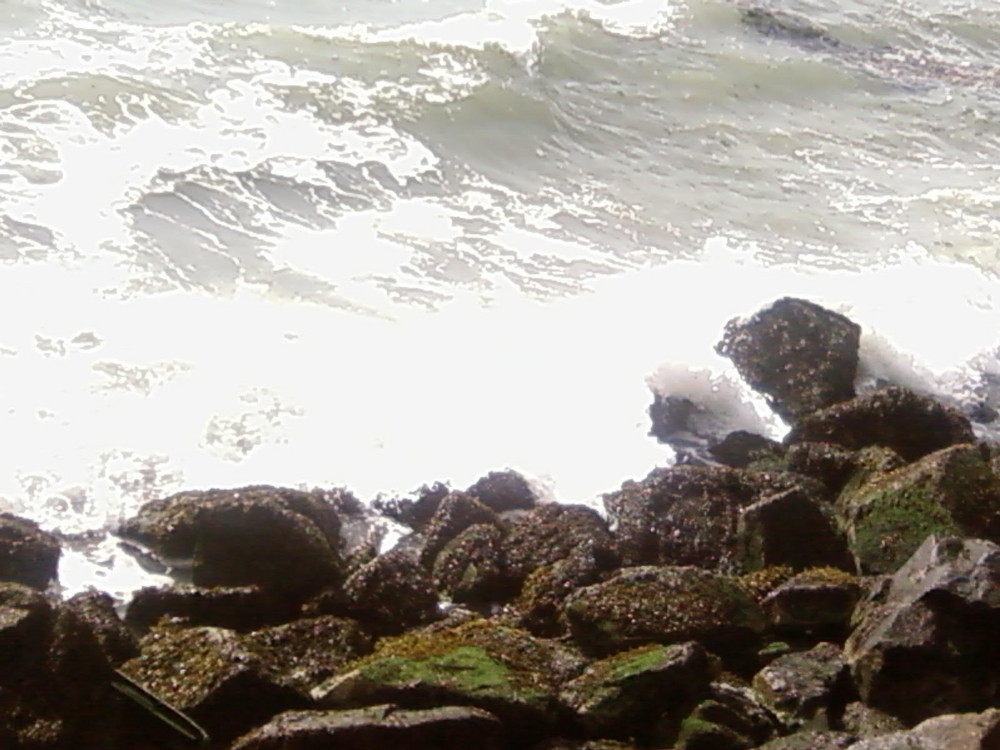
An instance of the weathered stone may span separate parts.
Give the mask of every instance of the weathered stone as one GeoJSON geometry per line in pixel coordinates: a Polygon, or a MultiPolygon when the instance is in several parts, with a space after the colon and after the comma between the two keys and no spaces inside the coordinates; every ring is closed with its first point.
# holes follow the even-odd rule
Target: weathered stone
{"type": "Polygon", "coordinates": [[[617,558],[610,551],[599,548],[581,550],[571,556],[537,568],[524,582],[517,605],[520,614],[519,625],[540,637],[555,637],[565,635],[567,628],[562,612],[564,599],[578,588],[598,582],[604,573],[614,568],[617,558]]]}
{"type": "Polygon", "coordinates": [[[791,474],[746,471],[724,467],[681,466],[665,470],[655,470],[641,482],[626,482],[619,491],[604,496],[604,506],[616,526],[615,532],[623,565],[663,564],[672,565],[692,565],[722,572],[737,572],[740,568],[735,542],[738,519],[741,510],[767,495],[797,487],[811,496],[819,496],[826,491],[815,480],[791,474]]]}
{"type": "Polygon", "coordinates": [[[258,630],[246,636],[244,642],[250,648],[265,655],[287,682],[296,686],[306,692],[330,677],[346,664],[370,652],[372,647],[372,638],[363,631],[355,620],[330,616],[302,619],[283,625],[258,630]]]}
{"type": "Polygon", "coordinates": [[[731,359],[745,381],[766,396],[771,406],[781,417],[790,422],[817,410],[852,398],[855,394],[853,384],[857,369],[860,327],[845,317],[805,300],[783,297],[745,320],[735,319],[727,323],[722,341],[715,348],[719,354],[731,359]]]}
{"type": "Polygon", "coordinates": [[[861,588],[856,577],[838,569],[828,568],[812,568],[804,571],[779,584],[765,595],[760,602],[761,606],[774,630],[780,633],[799,635],[827,634],[841,637],[850,621],[861,595],[861,588]]]}
{"type": "Polygon", "coordinates": [[[805,652],[778,657],[754,676],[753,686],[763,703],[776,714],[787,728],[794,730],[805,728],[823,730],[835,728],[851,695],[850,673],[841,648],[835,644],[824,642],[805,652]]]}
{"type": "Polygon", "coordinates": [[[120,534],[148,546],[168,564],[176,564],[188,571],[194,586],[237,586],[258,585],[292,598],[302,598],[335,582],[340,575],[340,561],[337,552],[339,523],[332,508],[327,506],[319,495],[270,487],[252,487],[236,490],[218,490],[187,492],[145,504],[137,516],[123,523],[120,534]]]}
{"type": "Polygon", "coordinates": [[[0,513],[0,581],[19,583],[42,591],[57,577],[59,560],[61,551],[58,539],[50,533],[44,531],[33,521],[8,513],[0,513]]]}
{"type": "Polygon", "coordinates": [[[954,446],[928,455],[914,463],[887,474],[877,474],[857,488],[841,494],[837,501],[837,507],[847,531],[851,546],[863,573],[892,573],[913,553],[929,534],[973,536],[1000,540],[1000,483],[976,446],[966,444],[954,446]]]}
{"type": "Polygon", "coordinates": [[[419,561],[429,570],[440,552],[451,540],[473,525],[485,524],[500,527],[500,521],[495,512],[476,499],[463,493],[452,492],[442,500],[423,532],[423,541],[419,550],[419,561]]]}
{"type": "Polygon", "coordinates": [[[728,578],[692,566],[678,567],[643,566],[621,569],[606,581],[576,590],[565,600],[564,611],[574,637],[581,647],[598,654],[609,654],[649,643],[672,643],[695,639],[720,656],[734,656],[754,647],[765,626],[765,619],[759,607],[742,588],[728,578]]]}
{"type": "Polygon", "coordinates": [[[854,572],[855,564],[843,534],[836,528],[831,512],[799,488],[794,488],[767,497],[739,510],[735,543],[742,570],[747,571],[778,565],[785,565],[797,570],[813,567],[832,567],[854,572]]]}
{"type": "Polygon", "coordinates": [[[708,695],[710,683],[718,673],[718,663],[698,644],[694,642],[669,646],[653,644],[617,654],[593,663],[579,676],[565,685],[561,694],[564,702],[572,708],[585,731],[591,736],[610,738],[640,738],[647,741],[650,728],[667,709],[678,713],[684,706],[689,710],[700,700],[708,695]]]}
{"type": "Polygon", "coordinates": [[[141,641],[141,655],[120,667],[124,674],[177,709],[184,712],[207,730],[214,742],[222,744],[265,722],[277,713],[308,707],[308,701],[265,657],[247,647],[242,637],[234,631],[211,627],[179,629],[167,627],[155,629],[141,641]]]}
{"type": "Polygon", "coordinates": [[[507,567],[503,547],[503,532],[496,526],[489,524],[477,524],[466,529],[449,542],[436,557],[432,571],[432,578],[437,590],[452,601],[473,604],[496,603],[506,601],[516,590],[507,573],[507,567]]]}
{"type": "Polygon", "coordinates": [[[852,746],[857,740],[857,736],[848,732],[838,731],[802,731],[788,736],[775,739],[758,746],[757,750],[843,750],[852,746]]]}
{"type": "Polygon", "coordinates": [[[901,719],[907,726],[939,714],[982,710],[1000,700],[1000,647],[994,634],[1000,631],[1000,547],[988,541],[930,536],[894,576],[882,602],[876,600],[861,608],[857,626],[844,647],[862,701],[901,719]]]}
{"type": "Polygon", "coordinates": [[[854,450],[876,445],[890,448],[907,461],[914,461],[928,454],[952,445],[974,442],[975,437],[968,419],[958,411],[944,406],[934,400],[900,387],[889,387],[861,395],[849,401],[821,410],[799,420],[784,440],[789,445],[806,441],[832,443],[854,450]]]}
{"type": "Polygon", "coordinates": [[[709,454],[721,464],[736,468],[743,468],[762,462],[780,463],[783,459],[785,450],[782,444],[759,435],[742,430],[738,430],[729,433],[720,441],[713,442],[709,446],[709,454]]]}
{"type": "Polygon", "coordinates": [[[116,666],[137,655],[139,651],[137,639],[117,614],[112,597],[106,593],[91,589],[75,595],[64,603],[65,608],[74,612],[77,617],[87,623],[109,663],[116,666]]]}
{"type": "Polygon", "coordinates": [[[536,506],[537,498],[535,493],[523,476],[516,472],[508,470],[501,472],[491,472],[477,481],[466,490],[466,494],[476,498],[482,503],[496,512],[501,513],[514,510],[529,510],[536,506]]]}
{"type": "Polygon", "coordinates": [[[674,750],[699,750],[708,748],[722,750],[749,750],[775,737],[781,730],[780,724],[774,715],[761,704],[751,689],[720,681],[712,684],[709,689],[709,696],[698,704],[678,725],[672,716],[663,716],[657,728],[658,736],[654,738],[654,747],[673,746],[674,750]]]}
{"type": "Polygon", "coordinates": [[[602,559],[615,557],[614,550],[615,545],[605,520],[593,509],[580,505],[552,503],[540,506],[528,512],[512,524],[504,543],[504,547],[511,577],[520,585],[528,575],[541,566],[577,555],[593,555],[602,559]]]}
{"type": "Polygon", "coordinates": [[[417,561],[401,549],[395,549],[381,555],[351,575],[344,584],[342,592],[337,590],[334,600],[338,605],[326,612],[322,607],[314,609],[313,614],[341,614],[358,619],[367,631],[378,636],[398,634],[411,627],[428,622],[438,617],[438,596],[431,581],[417,561]]]}
{"type": "Polygon", "coordinates": [[[896,717],[858,701],[853,701],[846,706],[841,721],[844,730],[862,739],[888,734],[906,729],[905,725],[896,717]]]}
{"type": "Polygon", "coordinates": [[[959,750],[996,750],[1000,745],[1000,709],[991,708],[981,713],[949,714],[927,719],[912,729],[863,740],[850,746],[850,750],[959,750]]]}
{"type": "Polygon", "coordinates": [[[443,499],[449,495],[451,491],[447,484],[438,482],[431,486],[424,485],[414,493],[415,497],[411,498],[407,497],[378,498],[372,503],[372,507],[381,514],[405,526],[418,531],[424,529],[436,511],[443,499]]]}
{"type": "Polygon", "coordinates": [[[178,584],[156,587],[145,587],[136,592],[126,610],[125,623],[139,633],[146,631],[164,617],[183,620],[189,626],[216,626],[244,632],[295,619],[298,607],[294,601],[290,602],[258,586],[222,587],[198,587],[178,584]]]}
{"type": "Polygon", "coordinates": [[[664,443],[671,443],[678,434],[690,433],[691,427],[688,421],[698,408],[690,399],[669,395],[665,395],[654,392],[654,402],[648,407],[648,412],[651,422],[651,428],[649,434],[664,443]]]}
{"type": "Polygon", "coordinates": [[[789,446],[785,454],[788,470],[819,480],[833,495],[839,492],[857,468],[857,458],[855,452],[831,443],[801,442],[789,446]]]}
{"type": "Polygon", "coordinates": [[[598,740],[575,740],[557,738],[542,743],[531,750],[639,750],[637,746],[632,744],[611,740],[600,739],[598,740]]]}
{"type": "Polygon", "coordinates": [[[405,748],[409,750],[465,750],[472,747],[482,750],[502,750],[506,747],[503,728],[499,721],[488,712],[469,707],[443,706],[421,710],[406,710],[393,705],[379,705],[344,711],[295,711],[283,713],[241,738],[232,746],[232,750],[348,750],[371,750],[375,748],[405,748]]]}
{"type": "Polygon", "coordinates": [[[458,705],[476,707],[491,712],[500,719],[511,736],[522,740],[539,740],[557,724],[563,714],[557,699],[558,687],[583,669],[584,660],[558,643],[535,638],[524,632],[478,619],[448,630],[424,633],[412,632],[404,636],[380,641],[375,653],[345,668],[341,673],[314,689],[312,695],[323,707],[342,708],[388,701],[405,705],[458,705]]]}

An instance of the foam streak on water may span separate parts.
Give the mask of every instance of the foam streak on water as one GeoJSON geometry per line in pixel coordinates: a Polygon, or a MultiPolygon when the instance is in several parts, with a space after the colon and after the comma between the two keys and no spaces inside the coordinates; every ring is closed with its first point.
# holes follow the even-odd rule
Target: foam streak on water
{"type": "MultiPolygon", "coordinates": [[[[965,405],[996,401],[998,95],[996,13],[955,3],[771,3],[820,24],[839,45],[763,37],[740,22],[740,4],[721,0],[595,0],[301,3],[254,0],[160,4],[17,0],[0,28],[0,409],[3,416],[0,504],[70,535],[106,529],[147,500],[184,488],[270,483],[304,487],[346,485],[365,499],[443,479],[461,487],[505,465],[523,471],[553,500],[597,503],[600,494],[673,458],[646,435],[650,388],[698,400],[719,430],[741,427],[779,436],[784,428],[711,350],[727,320],[783,295],[806,296],[849,315],[864,325],[862,386],[887,378],[965,405]]],[[[118,592],[130,588],[129,563],[100,535],[73,551],[65,578],[70,589],[92,581],[118,592]]]]}

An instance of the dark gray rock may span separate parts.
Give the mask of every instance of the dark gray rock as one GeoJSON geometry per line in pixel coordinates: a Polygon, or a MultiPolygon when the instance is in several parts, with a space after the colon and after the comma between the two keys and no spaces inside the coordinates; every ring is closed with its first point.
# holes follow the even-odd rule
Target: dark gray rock
{"type": "Polygon", "coordinates": [[[693,642],[668,646],[653,644],[628,651],[594,662],[579,676],[565,685],[561,693],[562,700],[574,710],[578,720],[590,737],[648,739],[650,729],[667,709],[677,712],[687,706],[688,710],[709,694],[709,686],[719,670],[717,662],[701,645],[693,642]]]}
{"type": "Polygon", "coordinates": [[[578,589],[565,600],[564,611],[573,636],[580,647],[597,654],[609,654],[650,643],[675,643],[681,641],[696,640],[720,656],[734,656],[755,648],[759,636],[765,626],[765,619],[759,607],[744,590],[729,578],[691,566],[679,567],[644,566],[621,569],[605,581],[578,589]]]}
{"type": "Polygon", "coordinates": [[[785,450],[782,444],[759,435],[742,430],[729,432],[721,441],[712,442],[709,446],[709,453],[715,460],[724,465],[736,468],[745,468],[760,462],[780,462],[784,455],[785,450]]]}
{"type": "Polygon", "coordinates": [[[599,549],[581,549],[571,556],[537,568],[524,582],[517,605],[520,616],[518,624],[539,637],[557,637],[565,635],[568,627],[563,616],[563,601],[578,588],[596,583],[616,565],[617,557],[608,551],[599,549]]]}
{"type": "Polygon", "coordinates": [[[340,579],[339,522],[332,506],[327,504],[322,495],[269,487],[251,487],[237,490],[218,490],[187,492],[148,503],[121,527],[121,536],[145,545],[166,562],[187,573],[195,586],[257,586],[300,600],[340,579]]]}
{"type": "Polygon", "coordinates": [[[845,317],[805,300],[783,297],[745,320],[736,319],[727,323],[723,338],[715,349],[719,354],[731,359],[745,381],[766,396],[772,407],[785,420],[793,422],[807,414],[852,398],[855,394],[853,384],[857,369],[860,327],[845,317]]]}
{"type": "Polygon", "coordinates": [[[0,581],[18,583],[41,590],[46,589],[50,583],[57,578],[59,560],[61,552],[59,541],[55,536],[42,530],[35,522],[7,513],[0,513],[0,581]]]}
{"type": "Polygon", "coordinates": [[[735,546],[742,570],[750,571],[772,566],[785,565],[797,571],[812,567],[832,567],[855,573],[856,567],[845,537],[836,526],[831,511],[801,489],[796,487],[760,500],[739,510],[735,546]]]}
{"type": "Polygon", "coordinates": [[[331,607],[316,606],[308,610],[313,614],[339,614],[358,619],[366,631],[376,636],[395,635],[409,628],[426,623],[438,618],[438,596],[423,567],[404,550],[395,549],[381,555],[352,574],[344,584],[342,591],[335,590],[331,607]]]}
{"type": "Polygon", "coordinates": [[[144,587],[135,593],[126,610],[125,621],[129,627],[140,633],[144,633],[164,617],[180,620],[191,626],[216,626],[243,632],[296,619],[298,612],[297,602],[289,601],[257,586],[223,587],[199,587],[180,584],[171,584],[158,587],[144,587]]]}
{"type": "Polygon", "coordinates": [[[263,726],[242,737],[232,746],[232,750],[355,750],[372,750],[376,748],[405,748],[409,750],[465,750],[472,747],[482,750],[502,750],[506,747],[503,728],[499,721],[486,711],[468,707],[444,706],[420,710],[410,710],[391,705],[379,705],[344,711],[294,711],[281,714],[263,726]]]}
{"type": "Polygon", "coordinates": [[[246,645],[243,637],[231,630],[208,627],[180,629],[156,628],[141,641],[141,655],[122,665],[121,672],[175,708],[184,712],[207,730],[214,742],[221,744],[232,740],[283,711],[307,708],[309,701],[268,659],[246,645]]]}
{"type": "Polygon", "coordinates": [[[892,449],[906,461],[914,461],[929,453],[957,444],[975,442],[975,437],[968,419],[964,415],[929,398],[900,387],[889,387],[861,395],[849,401],[825,408],[800,419],[792,428],[785,440],[787,445],[808,441],[833,443],[852,450],[878,445],[892,449]]]}
{"type": "Polygon", "coordinates": [[[911,729],[860,741],[850,746],[850,750],[959,750],[994,750],[1000,746],[1000,709],[992,708],[980,713],[951,714],[930,718],[911,729]]]}
{"type": "Polygon", "coordinates": [[[763,703],[774,712],[788,729],[795,730],[803,729],[828,730],[835,728],[853,691],[850,681],[850,673],[841,648],[835,644],[824,642],[807,651],[780,656],[753,677],[753,686],[763,703]]]}
{"type": "Polygon", "coordinates": [[[777,736],[781,730],[780,722],[759,700],[752,690],[743,686],[719,680],[710,686],[708,696],[694,707],[678,725],[672,716],[663,716],[657,728],[659,736],[654,739],[655,747],[673,746],[674,750],[699,750],[708,748],[722,750],[749,750],[777,736]]]}
{"type": "Polygon", "coordinates": [[[91,589],[85,592],[78,593],[65,602],[64,607],[72,612],[89,627],[110,664],[117,666],[138,654],[138,641],[133,633],[117,614],[114,600],[109,594],[91,589]]]}
{"type": "Polygon", "coordinates": [[[484,604],[505,602],[517,591],[507,571],[507,565],[503,547],[503,532],[496,526],[489,524],[478,524],[467,528],[446,544],[434,561],[432,578],[438,591],[452,601],[469,604],[484,604]]]}
{"type": "Polygon", "coordinates": [[[466,490],[466,494],[476,498],[485,505],[498,513],[516,510],[529,510],[536,506],[537,496],[523,476],[516,472],[508,470],[501,472],[491,472],[478,480],[466,490]]]}
{"type": "Polygon", "coordinates": [[[940,714],[982,710],[1000,700],[1000,647],[994,634],[1000,631],[1000,547],[988,541],[930,536],[894,576],[883,598],[868,602],[859,612],[856,628],[846,642],[845,650],[861,700],[911,725],[940,714]]]}
{"type": "Polygon", "coordinates": [[[861,596],[861,587],[856,577],[839,569],[831,568],[812,568],[795,575],[780,583],[764,595],[760,602],[774,632],[792,637],[829,637],[843,638],[861,596]]]}
{"type": "Polygon", "coordinates": [[[857,460],[855,452],[831,443],[801,442],[789,446],[785,454],[788,470],[800,474],[814,478],[823,483],[832,495],[838,494],[857,468],[857,460]]]}
{"type": "Polygon", "coordinates": [[[429,571],[438,555],[451,540],[470,527],[476,525],[484,525],[500,526],[500,520],[496,513],[478,500],[464,493],[452,492],[443,498],[422,533],[422,542],[419,546],[419,560],[429,571]]]}

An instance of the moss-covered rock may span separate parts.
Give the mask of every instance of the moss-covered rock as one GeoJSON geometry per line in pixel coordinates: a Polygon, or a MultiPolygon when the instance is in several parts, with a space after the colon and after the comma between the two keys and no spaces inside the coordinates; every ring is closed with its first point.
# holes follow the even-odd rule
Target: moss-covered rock
{"type": "Polygon", "coordinates": [[[340,708],[380,703],[390,701],[409,708],[451,704],[482,708],[498,716],[513,736],[538,740],[558,723],[563,713],[557,698],[559,685],[582,671],[584,660],[559,643],[536,638],[525,632],[476,619],[451,629],[405,635],[380,641],[374,653],[345,667],[340,673],[312,691],[312,696],[323,706],[340,708]]]}
{"type": "Polygon", "coordinates": [[[565,600],[564,609],[573,636],[582,647],[598,654],[609,654],[649,643],[671,643],[696,640],[720,655],[733,656],[754,648],[758,637],[765,627],[765,619],[759,607],[742,587],[729,578],[691,566],[675,567],[642,566],[622,569],[603,582],[578,589],[565,600]]]}
{"type": "Polygon", "coordinates": [[[606,550],[582,549],[568,557],[538,568],[525,580],[516,606],[519,613],[519,625],[540,637],[555,637],[565,635],[568,627],[563,616],[563,602],[575,589],[598,582],[615,564],[617,558],[606,550]]]}
{"type": "Polygon", "coordinates": [[[694,707],[686,717],[677,724],[672,716],[663,717],[657,729],[659,736],[654,739],[655,747],[669,746],[672,742],[674,750],[749,750],[775,737],[782,729],[775,717],[759,700],[750,688],[719,680],[710,686],[708,696],[694,707]]]}
{"type": "Polygon", "coordinates": [[[933,453],[914,463],[887,474],[877,474],[854,491],[846,491],[838,498],[837,507],[847,531],[851,546],[863,572],[873,574],[894,572],[916,550],[928,535],[966,535],[987,538],[1000,538],[1000,484],[976,446],[967,444],[955,446],[933,453]]]}
{"type": "Polygon", "coordinates": [[[761,600],[761,605],[773,629],[780,634],[798,636],[818,635],[843,637],[861,595],[861,587],[856,577],[836,568],[821,567],[805,570],[774,587],[761,600]]]}
{"type": "Polygon", "coordinates": [[[443,596],[453,601],[468,604],[485,604],[507,601],[516,589],[507,571],[507,565],[503,547],[503,532],[496,526],[489,524],[477,524],[466,529],[446,544],[435,559],[432,571],[433,584],[443,596]]]}
{"type": "Polygon", "coordinates": [[[590,664],[583,674],[566,684],[562,691],[562,700],[575,711],[578,720],[588,734],[595,737],[648,739],[653,725],[666,711],[682,716],[708,694],[710,683],[719,671],[717,661],[696,642],[669,646],[652,644],[617,654],[590,664]]]}
{"type": "Polygon", "coordinates": [[[445,706],[422,710],[407,710],[394,705],[380,705],[341,711],[296,711],[283,713],[241,738],[232,746],[232,750],[367,750],[377,748],[405,748],[409,750],[463,750],[472,747],[482,750],[502,750],[505,746],[503,728],[498,720],[487,712],[469,707],[445,706]]]}

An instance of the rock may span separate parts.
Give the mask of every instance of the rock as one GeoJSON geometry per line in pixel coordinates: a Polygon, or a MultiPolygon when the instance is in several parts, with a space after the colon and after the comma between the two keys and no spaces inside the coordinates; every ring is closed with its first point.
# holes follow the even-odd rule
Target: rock
{"type": "Polygon", "coordinates": [[[984,540],[930,536],[894,576],[882,601],[875,599],[861,608],[856,626],[844,647],[861,700],[912,725],[939,714],[982,710],[1000,700],[1000,647],[994,634],[1000,631],[1000,546],[984,540]]]}
{"type": "Polygon", "coordinates": [[[416,498],[378,498],[371,504],[374,509],[385,516],[416,531],[422,530],[433,516],[442,501],[452,490],[445,484],[439,482],[431,486],[425,485],[415,492],[416,498]]]}
{"type": "Polygon", "coordinates": [[[709,444],[709,453],[715,460],[724,465],[736,468],[746,468],[753,464],[762,462],[774,464],[780,463],[784,456],[785,450],[782,444],[759,435],[742,430],[737,430],[727,434],[723,440],[709,444]]]}
{"type": "Polygon", "coordinates": [[[690,419],[697,409],[696,404],[687,398],[654,393],[654,402],[650,405],[648,412],[651,422],[650,435],[657,438],[661,442],[670,444],[677,435],[691,432],[690,419]]]}
{"type": "Polygon", "coordinates": [[[756,390],[764,394],[774,410],[786,421],[793,422],[810,413],[852,398],[855,394],[853,384],[857,369],[860,327],[845,317],[805,300],[783,297],[745,320],[735,319],[727,323],[722,341],[716,347],[717,353],[732,360],[743,379],[756,390]]]}
{"type": "Polygon", "coordinates": [[[155,628],[141,643],[141,655],[121,666],[122,673],[175,708],[184,712],[207,730],[214,742],[221,744],[232,740],[281,712],[308,707],[308,701],[268,660],[246,646],[242,637],[234,631],[212,627],[180,628],[155,628]]]}
{"type": "Polygon", "coordinates": [[[836,727],[853,692],[849,669],[840,647],[833,643],[823,642],[807,651],[778,657],[754,676],[753,686],[762,702],[778,716],[786,727],[794,731],[802,728],[828,730],[836,727]]]}
{"type": "Polygon", "coordinates": [[[839,493],[858,466],[855,452],[831,443],[801,442],[789,446],[785,455],[788,470],[800,474],[814,478],[823,483],[833,496],[839,493]]]}
{"type": "Polygon", "coordinates": [[[690,709],[709,694],[709,685],[718,672],[717,660],[710,656],[700,644],[690,642],[668,646],[652,644],[628,651],[594,662],[579,676],[565,685],[561,693],[563,701],[575,711],[579,722],[589,736],[608,738],[632,738],[647,742],[650,729],[666,710],[677,712],[690,709]]]}
{"type": "Polygon", "coordinates": [[[35,522],[5,512],[0,514],[0,581],[19,583],[42,591],[57,578],[59,560],[61,552],[59,541],[55,536],[42,530],[35,522]]]}
{"type": "Polygon", "coordinates": [[[452,601],[470,604],[484,604],[504,602],[517,590],[508,576],[503,544],[503,532],[496,526],[489,524],[477,524],[466,529],[449,542],[436,557],[432,571],[432,579],[437,590],[452,601]]]}
{"type": "Polygon", "coordinates": [[[777,585],[761,599],[760,604],[772,627],[775,632],[797,637],[821,635],[842,638],[845,633],[861,595],[861,588],[855,576],[834,568],[813,568],[804,571],[777,585]]]}
{"type": "Polygon", "coordinates": [[[320,495],[269,487],[252,487],[238,490],[218,490],[187,492],[148,503],[141,508],[137,516],[125,522],[120,531],[121,535],[146,545],[164,560],[189,569],[191,581],[195,586],[220,586],[235,587],[255,585],[298,601],[338,580],[340,575],[340,561],[337,553],[339,524],[333,509],[325,504],[320,495]]]}
{"type": "Polygon", "coordinates": [[[929,534],[973,536],[1000,540],[1000,483],[976,446],[965,444],[951,447],[928,455],[916,462],[888,474],[878,474],[856,489],[844,492],[837,502],[854,553],[863,573],[875,574],[893,572],[913,553],[929,534]]]}
{"type": "Polygon", "coordinates": [[[743,589],[726,577],[691,566],[679,567],[644,566],[621,569],[606,581],[578,589],[565,599],[564,610],[573,635],[580,647],[597,654],[610,654],[648,643],[673,643],[694,639],[722,657],[732,657],[753,649],[765,625],[764,616],[758,606],[743,589]]]}
{"type": "Polygon", "coordinates": [[[404,636],[381,641],[375,653],[347,667],[339,674],[313,690],[311,695],[322,707],[343,708],[387,702],[409,705],[460,705],[483,709],[498,717],[511,737],[522,741],[538,741],[558,724],[563,713],[557,699],[559,685],[581,672],[584,660],[558,643],[535,638],[524,632],[482,620],[475,620],[451,629],[424,633],[412,632],[404,636]]]}
{"type": "Polygon", "coordinates": [[[495,512],[474,498],[463,493],[452,492],[442,500],[423,531],[423,542],[419,550],[419,560],[428,570],[432,567],[439,552],[453,539],[471,526],[483,524],[500,527],[500,521],[495,512]]]}
{"type": "Polygon", "coordinates": [[[975,442],[975,437],[968,419],[958,411],[947,407],[929,398],[900,387],[889,387],[861,395],[849,401],[825,408],[799,420],[784,439],[787,446],[806,441],[833,443],[852,450],[878,445],[892,449],[908,462],[916,460],[928,454],[952,445],[975,442]]]}
{"type": "Polygon", "coordinates": [[[863,739],[899,731],[906,729],[903,723],[898,718],[858,701],[853,701],[846,706],[841,722],[844,730],[863,739]]]}
{"type": "Polygon", "coordinates": [[[277,669],[284,681],[306,692],[332,676],[346,664],[370,652],[372,648],[372,640],[354,620],[332,616],[321,616],[302,619],[283,625],[258,630],[246,636],[244,642],[248,648],[264,655],[277,669]]]}
{"type": "Polygon", "coordinates": [[[749,750],[775,737],[780,731],[780,724],[770,711],[759,702],[751,689],[720,681],[710,685],[709,696],[698,704],[676,728],[672,717],[661,721],[658,730],[660,734],[654,741],[656,747],[673,746],[674,750],[699,750],[703,748],[715,750],[749,750]]]}
{"type": "Polygon", "coordinates": [[[164,617],[182,620],[188,626],[216,626],[244,632],[296,619],[298,606],[258,586],[220,587],[198,587],[179,584],[170,584],[158,587],[145,587],[136,592],[126,610],[125,621],[129,627],[140,633],[144,633],[164,617]]]}
{"type": "Polygon", "coordinates": [[[583,741],[558,738],[542,743],[531,750],[639,750],[636,745],[610,740],[597,740],[583,741]]]}
{"type": "Polygon", "coordinates": [[[401,549],[394,549],[381,555],[352,574],[344,584],[343,590],[334,592],[335,605],[330,612],[321,606],[310,609],[313,614],[341,614],[358,619],[366,631],[376,636],[395,635],[409,628],[432,621],[438,617],[438,596],[431,581],[417,561],[401,549]]]}
{"type": "Polygon", "coordinates": [[[65,602],[65,608],[73,612],[77,618],[86,623],[110,664],[116,666],[138,655],[139,650],[137,639],[116,613],[114,601],[109,594],[91,589],[85,592],[78,593],[65,602]]]}
{"type": "Polygon", "coordinates": [[[529,510],[535,507],[537,500],[536,494],[525,479],[519,473],[510,470],[501,472],[492,472],[481,478],[467,489],[466,493],[493,510],[498,513],[516,510],[529,510]]]}
{"type": "Polygon", "coordinates": [[[758,746],[758,750],[841,750],[851,747],[857,740],[857,736],[848,732],[836,731],[802,731],[792,735],[775,739],[758,746]]]}
{"type": "Polygon", "coordinates": [[[798,486],[809,495],[819,497],[825,490],[814,480],[790,474],[745,471],[723,467],[680,466],[665,470],[655,470],[641,482],[625,482],[619,491],[604,496],[604,505],[615,528],[622,565],[664,564],[669,565],[691,565],[723,572],[737,572],[740,568],[735,542],[738,519],[741,510],[768,495],[798,486]]]}
{"type": "Polygon", "coordinates": [[[486,711],[468,707],[444,706],[421,710],[406,710],[393,705],[379,705],[344,711],[294,711],[281,714],[265,725],[249,733],[234,743],[231,750],[326,750],[331,747],[340,750],[371,750],[375,748],[405,748],[409,750],[465,750],[471,746],[481,750],[501,750],[505,748],[503,728],[498,720],[486,711]]]}
{"type": "Polygon", "coordinates": [[[566,634],[567,628],[562,612],[564,599],[578,588],[598,582],[604,574],[615,567],[616,557],[604,548],[582,550],[571,556],[537,568],[524,582],[516,607],[520,613],[519,625],[540,637],[557,637],[566,634]]]}
{"type": "Polygon", "coordinates": [[[836,528],[831,512],[798,487],[771,495],[739,510],[735,544],[742,570],[747,571],[778,565],[785,565],[797,570],[813,567],[834,567],[854,573],[856,568],[844,535],[836,528]]]}
{"type": "Polygon", "coordinates": [[[850,750],[959,750],[995,750],[1000,744],[1000,709],[992,708],[980,713],[971,713],[944,715],[927,719],[912,729],[863,740],[850,746],[850,750]]]}
{"type": "Polygon", "coordinates": [[[511,577],[519,587],[526,577],[541,566],[579,555],[593,555],[601,559],[617,558],[614,552],[615,545],[606,521],[593,509],[580,505],[554,503],[540,506],[528,512],[512,524],[504,543],[504,547],[511,577]]]}

